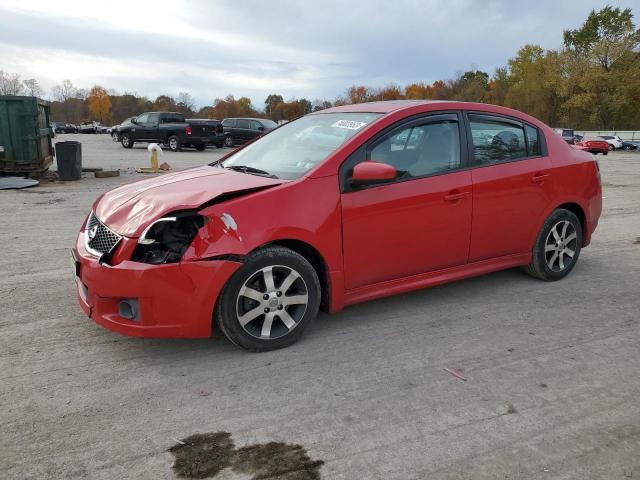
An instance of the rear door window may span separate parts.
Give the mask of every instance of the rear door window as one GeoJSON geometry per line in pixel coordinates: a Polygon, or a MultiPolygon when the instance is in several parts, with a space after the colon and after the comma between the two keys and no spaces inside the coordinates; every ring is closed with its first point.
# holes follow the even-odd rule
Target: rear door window
{"type": "Polygon", "coordinates": [[[497,117],[493,118],[486,115],[469,115],[471,133],[472,137],[474,157],[477,164],[486,165],[521,159],[527,157],[527,149],[524,128],[516,123],[501,119],[497,117]]]}
{"type": "Polygon", "coordinates": [[[529,125],[525,125],[525,129],[527,138],[528,152],[528,156],[537,156],[541,155],[541,151],[539,134],[538,129],[534,127],[529,125]]]}

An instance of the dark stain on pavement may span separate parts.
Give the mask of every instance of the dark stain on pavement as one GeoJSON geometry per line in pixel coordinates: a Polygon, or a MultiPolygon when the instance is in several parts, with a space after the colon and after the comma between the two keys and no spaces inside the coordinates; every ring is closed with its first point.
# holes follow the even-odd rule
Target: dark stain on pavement
{"type": "Polygon", "coordinates": [[[229,466],[235,451],[235,447],[229,433],[225,432],[203,434],[194,434],[184,439],[169,449],[176,457],[173,468],[178,477],[194,479],[210,478],[229,466]]]}
{"type": "Polygon", "coordinates": [[[218,432],[205,434],[195,434],[182,440],[168,450],[176,456],[173,468],[178,477],[192,479],[213,478],[222,470],[229,467],[236,472],[251,475],[251,480],[320,480],[320,467],[325,463],[320,460],[312,460],[302,446],[280,442],[271,442],[264,444],[257,444],[246,446],[236,449],[230,434],[226,432],[218,432]]]}

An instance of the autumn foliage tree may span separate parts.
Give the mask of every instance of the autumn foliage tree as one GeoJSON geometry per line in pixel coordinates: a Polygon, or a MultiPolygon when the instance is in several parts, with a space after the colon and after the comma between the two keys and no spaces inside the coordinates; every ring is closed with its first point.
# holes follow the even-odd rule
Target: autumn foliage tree
{"type": "Polygon", "coordinates": [[[95,85],[90,91],[87,100],[89,110],[93,119],[98,121],[103,124],[111,121],[111,101],[105,88],[95,85]]]}

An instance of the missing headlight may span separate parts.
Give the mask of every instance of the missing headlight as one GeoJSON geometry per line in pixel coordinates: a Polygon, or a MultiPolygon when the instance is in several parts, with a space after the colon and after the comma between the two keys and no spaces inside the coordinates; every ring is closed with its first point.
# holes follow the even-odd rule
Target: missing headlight
{"type": "Polygon", "coordinates": [[[199,229],[205,224],[206,218],[196,213],[190,212],[180,212],[157,220],[147,228],[139,239],[133,255],[132,260],[151,264],[161,264],[178,262],[193,240],[199,229]]]}

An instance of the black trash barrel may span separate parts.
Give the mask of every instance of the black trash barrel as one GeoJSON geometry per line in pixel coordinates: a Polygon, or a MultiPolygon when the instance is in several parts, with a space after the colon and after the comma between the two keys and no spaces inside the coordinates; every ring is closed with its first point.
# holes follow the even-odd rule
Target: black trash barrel
{"type": "Polygon", "coordinates": [[[55,150],[59,179],[64,181],[69,180],[78,180],[81,178],[82,168],[82,158],[81,143],[76,141],[63,141],[55,143],[55,150]]]}

